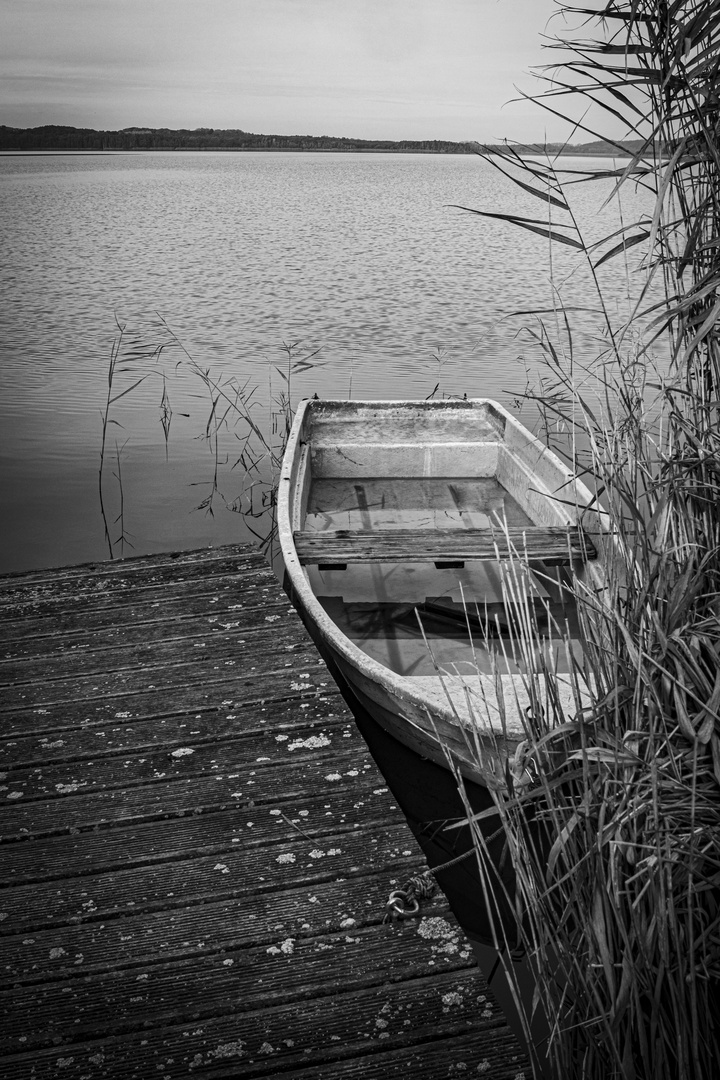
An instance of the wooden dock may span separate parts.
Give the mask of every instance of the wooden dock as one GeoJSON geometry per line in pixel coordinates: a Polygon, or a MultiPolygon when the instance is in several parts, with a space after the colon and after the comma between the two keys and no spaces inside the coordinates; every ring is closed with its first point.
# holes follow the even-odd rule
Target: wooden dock
{"type": "Polygon", "coordinates": [[[418,920],[383,923],[389,891],[425,866],[419,849],[376,769],[332,681],[284,594],[258,554],[246,548],[224,548],[1,577],[0,820],[0,962],[3,1023],[0,1029],[0,1071],[7,1080],[184,1077],[380,1078],[410,1075],[420,1080],[488,1074],[496,1080],[530,1079],[530,1070],[442,898],[430,902],[418,920]]]}

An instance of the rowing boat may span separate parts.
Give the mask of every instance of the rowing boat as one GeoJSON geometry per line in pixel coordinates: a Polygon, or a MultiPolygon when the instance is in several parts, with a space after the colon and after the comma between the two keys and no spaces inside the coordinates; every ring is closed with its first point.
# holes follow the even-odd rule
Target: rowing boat
{"type": "MultiPolygon", "coordinates": [[[[494,808],[492,788],[503,785],[507,766],[527,736],[527,708],[542,689],[542,671],[552,670],[565,712],[587,704],[568,675],[568,650],[579,650],[576,610],[569,601],[573,583],[600,595],[604,588],[604,532],[590,493],[546,447],[498,404],[489,400],[347,402],[314,399],[301,402],[290,434],[279,481],[277,514],[282,583],[324,659],[465,933],[472,941],[489,984],[520,1040],[527,1034],[516,1008],[521,999],[527,1017],[533,1014],[535,985],[528,959],[519,943],[513,903],[514,873],[494,808]],[[515,618],[532,611],[536,628],[566,627],[566,640],[559,646],[549,631],[540,659],[518,651],[515,618]],[[481,816],[487,851],[501,885],[489,895],[480,876],[467,810],[481,816]],[[510,947],[514,968],[514,990],[496,951],[499,939],[510,947]]],[[[532,1038],[542,1047],[549,1033],[539,1012],[534,1016],[532,1038]]]]}
{"type": "MultiPolygon", "coordinates": [[[[528,664],[513,645],[512,612],[531,608],[551,626],[564,625],[573,637],[574,613],[566,601],[571,574],[595,592],[604,588],[603,565],[587,528],[596,522],[590,493],[556,456],[500,405],[490,400],[338,401],[311,399],[299,405],[285,453],[278,490],[278,529],[285,588],[353,709],[363,711],[406,748],[486,789],[502,782],[504,764],[525,738],[530,688],[528,664]]],[[[567,650],[557,643],[548,645],[567,709],[575,712],[571,679],[562,680],[567,650]]]]}

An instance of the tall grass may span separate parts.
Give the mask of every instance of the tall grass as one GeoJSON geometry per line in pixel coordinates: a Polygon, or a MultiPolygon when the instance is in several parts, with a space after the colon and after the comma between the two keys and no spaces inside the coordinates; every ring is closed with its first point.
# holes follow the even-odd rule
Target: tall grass
{"type": "MultiPolygon", "coordinates": [[[[522,744],[494,794],[516,873],[516,892],[507,898],[516,908],[517,928],[497,925],[498,946],[513,946],[518,935],[529,953],[552,1032],[550,1062],[554,1077],[713,1077],[720,1057],[720,740],[720,561],[717,540],[708,538],[708,512],[717,515],[718,479],[699,492],[675,435],[672,411],[660,421],[639,405],[643,398],[630,392],[600,426],[589,411],[577,418],[582,397],[572,390],[576,421],[589,436],[598,492],[603,491],[609,533],[606,590],[598,595],[573,582],[567,596],[579,606],[584,655],[580,662],[566,639],[575,706],[570,708],[551,660],[533,607],[525,607],[511,570],[505,590],[516,636],[510,647],[523,658],[531,707],[522,744]],[[697,516],[691,503],[703,499],[703,513],[697,516]]],[[[490,860],[479,820],[472,823],[488,892],[504,888],[490,860]]],[[[555,637],[563,643],[563,627],[555,626],[555,637]]]]}
{"type": "MultiPolygon", "coordinates": [[[[711,0],[613,0],[595,10],[558,3],[565,16],[584,25],[552,43],[567,57],[550,74],[540,106],[569,117],[573,101],[605,110],[641,143],[627,163],[608,171],[616,194],[628,183],[641,183],[655,194],[652,213],[594,244],[586,243],[567,194],[569,184],[594,178],[562,170],[558,163],[522,161],[511,150],[492,162],[547,206],[548,216],[538,220],[505,215],[512,224],[578,250],[596,283],[607,349],[595,363],[572,352],[571,314],[556,303],[560,338],[542,320],[533,335],[545,358],[545,378],[533,392],[549,427],[565,431],[564,449],[577,473],[589,482],[605,515],[606,588],[595,594],[576,579],[568,584],[568,599],[579,605],[584,657],[575,659],[568,643],[575,707],[564,706],[557,674],[538,648],[541,633],[531,614],[518,620],[514,646],[532,667],[526,737],[494,795],[514,865],[516,929],[496,924],[498,947],[523,940],[537,979],[535,1007],[545,1010],[551,1032],[547,1059],[534,1067],[559,1078],[715,1078],[720,1060],[720,350],[719,124],[720,4],[711,0]],[[598,267],[619,258],[629,262],[631,248],[643,253],[645,284],[628,321],[617,326],[603,304],[598,267]],[[651,364],[661,334],[670,360],[651,364]],[[663,285],[662,301],[649,300],[658,281],[663,285]]],[[[501,890],[478,820],[467,809],[487,890],[501,890]]],[[[509,608],[519,610],[511,570],[505,588],[509,608]]],[[[579,112],[576,126],[595,137],[600,134],[579,112]]]]}

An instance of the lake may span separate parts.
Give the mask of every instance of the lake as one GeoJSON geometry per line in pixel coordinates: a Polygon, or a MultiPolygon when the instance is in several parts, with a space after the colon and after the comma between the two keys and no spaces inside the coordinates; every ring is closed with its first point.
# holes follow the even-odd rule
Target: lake
{"type": "MultiPolygon", "coordinates": [[[[553,249],[552,267],[544,238],[454,208],[454,204],[543,219],[546,209],[476,156],[307,153],[142,153],[0,156],[2,271],[0,402],[3,527],[0,542],[0,571],[41,568],[139,554],[248,541],[253,536],[238,506],[261,508],[261,488],[247,488],[256,475],[268,476],[265,460],[246,478],[248,424],[229,406],[238,385],[251,397],[251,417],[269,440],[272,401],[289,391],[292,401],[310,395],[380,399],[453,395],[496,398],[536,427],[535,409],[518,398],[536,377],[538,357],[526,328],[537,325],[532,316],[511,313],[551,307],[553,282],[568,306],[598,307],[582,256],[568,248],[553,249]],[[99,497],[99,466],[113,342],[119,340],[103,466],[105,528],[99,497]]],[[[600,180],[574,189],[571,201],[590,239],[617,226],[617,210],[599,210],[611,182],[600,180]]],[[[576,316],[575,358],[588,359],[601,352],[602,319],[587,309],[576,316]]],[[[618,262],[602,275],[605,300],[617,320],[628,314],[628,281],[618,262]]],[[[625,221],[640,213],[643,195],[623,195],[625,221]]],[[[609,161],[566,159],[567,167],[607,168],[609,161]]]]}

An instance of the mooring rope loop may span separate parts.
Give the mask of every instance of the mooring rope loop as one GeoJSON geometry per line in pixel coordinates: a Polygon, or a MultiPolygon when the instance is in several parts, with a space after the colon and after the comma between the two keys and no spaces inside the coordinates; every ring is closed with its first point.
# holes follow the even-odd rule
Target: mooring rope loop
{"type": "Polygon", "coordinates": [[[386,905],[387,911],[383,921],[411,918],[419,913],[421,901],[429,898],[434,895],[438,887],[432,872],[428,870],[411,876],[402,888],[393,890],[386,905]]]}

